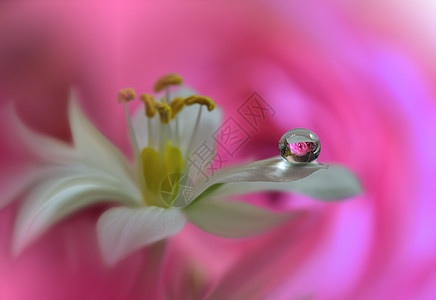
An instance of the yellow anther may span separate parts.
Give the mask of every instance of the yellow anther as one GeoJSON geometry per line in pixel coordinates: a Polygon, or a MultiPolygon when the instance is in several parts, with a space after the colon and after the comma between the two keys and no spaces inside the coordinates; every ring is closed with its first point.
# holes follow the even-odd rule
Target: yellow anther
{"type": "Polygon", "coordinates": [[[181,76],[175,73],[169,73],[171,74],[167,74],[159,78],[156,82],[153,87],[153,91],[158,92],[164,89],[169,86],[174,85],[179,85],[183,83],[183,80],[181,76]]]}
{"type": "Polygon", "coordinates": [[[185,99],[181,97],[177,97],[173,99],[170,104],[171,108],[171,119],[174,119],[176,115],[180,112],[185,104],[185,99]]]}
{"type": "Polygon", "coordinates": [[[119,90],[118,95],[118,101],[119,103],[126,102],[126,103],[136,98],[136,94],[134,90],[131,88],[127,88],[119,90]]]}
{"type": "Polygon", "coordinates": [[[159,102],[160,103],[157,103],[156,107],[160,115],[160,121],[165,124],[168,124],[170,120],[171,114],[171,108],[168,104],[159,102]]]}
{"type": "Polygon", "coordinates": [[[145,115],[150,118],[154,117],[157,112],[157,107],[156,109],[157,103],[154,97],[155,96],[153,96],[149,94],[142,94],[140,97],[140,99],[144,102],[145,106],[145,115]]]}
{"type": "Polygon", "coordinates": [[[206,105],[208,109],[208,111],[212,111],[215,107],[215,103],[214,102],[211,98],[204,96],[192,95],[185,99],[185,104],[188,105],[198,104],[202,105],[206,105]]]}

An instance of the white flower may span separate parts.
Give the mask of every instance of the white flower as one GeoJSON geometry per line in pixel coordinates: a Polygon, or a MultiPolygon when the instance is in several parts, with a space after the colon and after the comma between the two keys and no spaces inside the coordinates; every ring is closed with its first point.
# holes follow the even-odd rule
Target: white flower
{"type": "MultiPolygon", "coordinates": [[[[198,175],[198,170],[190,167],[189,155],[203,143],[213,147],[212,133],[218,128],[221,116],[219,108],[206,113],[192,106],[186,107],[171,115],[176,109],[167,110],[171,105],[168,84],[163,83],[168,106],[153,102],[150,96],[143,96],[145,103],[154,105],[151,110],[156,109],[160,117],[147,118],[142,108],[137,111],[131,123],[126,104],[127,117],[130,127],[134,159],[133,164],[90,122],[81,110],[73,94],[69,104],[69,118],[73,140],[73,146],[34,132],[24,126],[15,115],[13,127],[18,130],[18,134],[38,158],[38,166],[27,170],[25,177],[20,176],[20,184],[11,184],[3,190],[8,199],[3,198],[3,204],[15,197],[17,193],[26,189],[27,193],[18,213],[13,239],[13,252],[17,254],[59,220],[87,206],[101,202],[113,202],[116,206],[105,211],[98,220],[97,229],[98,238],[104,260],[110,265],[114,264],[140,248],[178,233],[187,221],[215,235],[236,238],[257,235],[292,218],[293,214],[277,214],[243,202],[224,200],[225,196],[264,190],[286,190],[304,194],[321,199],[340,199],[360,193],[360,185],[352,172],[340,166],[326,166],[316,163],[298,165],[287,162],[278,157],[220,170],[206,178],[198,175]],[[182,188],[186,185],[193,190],[188,202],[182,188]]],[[[210,99],[200,97],[184,105],[199,103],[212,106],[210,99]]],[[[176,96],[186,100],[190,93],[182,89],[176,96]]],[[[147,114],[151,116],[154,112],[149,110],[147,114]]]]}

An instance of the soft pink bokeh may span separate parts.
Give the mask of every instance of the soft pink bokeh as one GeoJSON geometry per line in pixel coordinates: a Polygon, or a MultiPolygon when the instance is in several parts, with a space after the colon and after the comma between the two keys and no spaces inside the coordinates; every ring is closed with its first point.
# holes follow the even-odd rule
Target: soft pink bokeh
{"type": "MultiPolygon", "coordinates": [[[[394,31],[404,27],[393,12],[383,23],[371,4],[356,2],[356,8],[340,1],[314,5],[279,2],[261,3],[187,2],[183,4],[164,2],[160,4],[107,3],[63,4],[34,1],[23,4],[3,4],[0,11],[0,99],[3,104],[14,98],[20,116],[32,128],[69,141],[66,103],[69,85],[74,84],[79,88],[83,107],[99,129],[125,152],[130,153],[123,112],[115,101],[117,89],[130,86],[141,92],[150,92],[153,79],[167,72],[179,72],[185,81],[223,106],[227,117],[234,116],[237,108],[255,90],[275,109],[275,115],[263,123],[257,130],[247,129],[254,138],[237,153],[238,158],[278,155],[277,143],[282,134],[292,128],[305,127],[315,132],[324,146],[319,161],[342,163],[353,169],[361,179],[366,193],[349,201],[325,204],[301,196],[273,193],[245,199],[280,211],[303,207],[310,211],[308,217],[258,238],[236,241],[213,237],[189,225],[169,242],[163,272],[145,273],[151,254],[143,251],[132,256],[111,269],[105,268],[99,256],[95,235],[95,222],[104,207],[94,207],[70,217],[49,232],[17,258],[10,257],[9,249],[14,216],[20,204],[13,203],[0,213],[0,299],[143,299],[149,292],[141,289],[162,276],[165,293],[173,299],[199,298],[210,293],[218,299],[434,299],[436,295],[436,213],[434,176],[436,161],[434,155],[436,122],[435,69],[427,63],[429,58],[410,45],[411,37],[394,31]]],[[[3,171],[23,158],[3,147],[1,161],[3,171]]],[[[7,127],[2,126],[2,136],[6,136],[7,127]]]]}

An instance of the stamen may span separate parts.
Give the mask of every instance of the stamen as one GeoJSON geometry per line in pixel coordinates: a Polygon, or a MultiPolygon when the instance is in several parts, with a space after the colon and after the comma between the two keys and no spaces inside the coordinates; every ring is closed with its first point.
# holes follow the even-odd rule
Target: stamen
{"type": "Polygon", "coordinates": [[[211,98],[204,96],[192,95],[185,99],[185,104],[188,105],[198,104],[207,106],[208,110],[208,111],[212,111],[215,107],[215,103],[214,102],[211,98]]]}
{"type": "MultiPolygon", "coordinates": [[[[202,109],[202,105],[200,105],[197,116],[196,120],[188,145],[187,149],[185,154],[184,161],[190,161],[189,158],[191,154],[192,149],[194,142],[195,137],[197,136],[197,132],[198,130],[201,117],[202,109]]],[[[191,164],[185,164],[183,171],[184,174],[189,174],[191,164]]],[[[181,185],[183,186],[187,183],[186,182],[187,177],[185,177],[183,181],[182,179],[181,185]]]]}
{"type": "Polygon", "coordinates": [[[159,102],[156,106],[160,116],[160,120],[161,122],[160,126],[159,143],[159,147],[160,153],[164,153],[162,152],[165,146],[165,144],[168,138],[168,131],[169,127],[168,124],[170,120],[171,110],[170,106],[166,103],[159,102]]]}
{"type": "Polygon", "coordinates": [[[162,123],[167,124],[169,123],[171,114],[171,108],[168,104],[160,102],[156,104],[156,107],[160,115],[160,119],[162,123]]]}
{"type": "Polygon", "coordinates": [[[175,129],[175,145],[178,147],[180,147],[180,142],[181,138],[180,137],[179,122],[179,118],[177,116],[175,122],[176,122],[175,129]]]}
{"type": "Polygon", "coordinates": [[[148,120],[147,128],[148,132],[148,147],[153,147],[153,137],[152,122],[151,118],[146,119],[148,120]]]}
{"type": "Polygon", "coordinates": [[[172,119],[174,119],[177,114],[181,111],[185,104],[185,99],[181,97],[177,97],[173,99],[170,104],[171,108],[171,113],[172,111],[171,118],[172,119]]]}
{"type": "Polygon", "coordinates": [[[130,138],[134,149],[135,156],[139,155],[139,147],[134,131],[128,106],[127,102],[124,103],[124,107],[127,123],[128,125],[130,138]]]}
{"type": "Polygon", "coordinates": [[[175,73],[171,73],[163,76],[157,80],[153,87],[154,92],[158,92],[172,85],[179,85],[183,83],[183,80],[181,76],[175,73]]]}
{"type": "MultiPolygon", "coordinates": [[[[139,147],[133,127],[130,114],[128,107],[128,103],[124,101],[124,108],[127,122],[129,130],[129,134],[133,149],[136,160],[140,160],[141,154],[139,147]]],[[[144,169],[142,164],[140,164],[137,170],[139,178],[139,184],[141,188],[141,192],[144,197],[145,195],[145,189],[144,182],[145,184],[144,173],[144,169]]]]}
{"type": "Polygon", "coordinates": [[[118,102],[121,103],[125,102],[126,103],[136,98],[136,94],[134,90],[131,88],[127,88],[119,90],[118,95],[118,102]]]}
{"type": "Polygon", "coordinates": [[[170,89],[168,85],[165,89],[165,99],[166,101],[164,102],[169,103],[171,99],[170,96],[170,89]]]}
{"type": "Polygon", "coordinates": [[[178,147],[180,144],[180,140],[179,121],[177,115],[182,109],[184,107],[185,103],[185,99],[181,97],[175,97],[170,104],[171,108],[171,119],[175,119],[176,124],[175,125],[175,142],[178,147]]]}
{"type": "Polygon", "coordinates": [[[189,152],[191,152],[194,140],[197,135],[197,132],[198,130],[201,117],[202,110],[202,106],[200,106],[199,109],[196,120],[191,137],[189,142],[187,152],[186,150],[186,154],[185,161],[191,153],[189,152]]]}
{"type": "Polygon", "coordinates": [[[140,99],[144,102],[145,108],[145,115],[149,118],[150,118],[154,117],[157,112],[157,102],[154,97],[153,95],[147,94],[142,94],[140,97],[140,99]]]}

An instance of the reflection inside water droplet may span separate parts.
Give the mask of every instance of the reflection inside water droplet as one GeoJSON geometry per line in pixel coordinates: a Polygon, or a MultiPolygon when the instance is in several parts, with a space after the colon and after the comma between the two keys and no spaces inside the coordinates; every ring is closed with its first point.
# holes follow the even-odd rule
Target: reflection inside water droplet
{"type": "Polygon", "coordinates": [[[282,137],[279,142],[279,151],[282,158],[290,162],[299,162],[304,163],[311,162],[317,159],[320,153],[321,147],[319,139],[316,134],[311,131],[307,129],[301,128],[297,128],[287,131],[282,137]]]}

